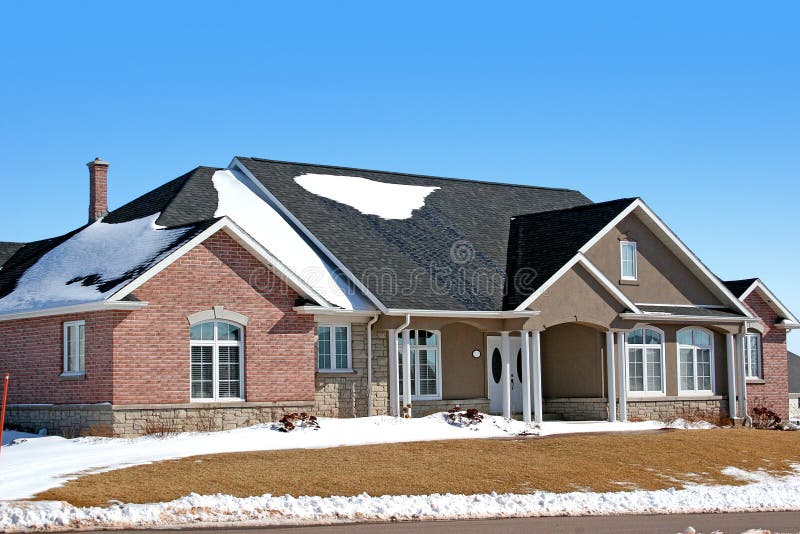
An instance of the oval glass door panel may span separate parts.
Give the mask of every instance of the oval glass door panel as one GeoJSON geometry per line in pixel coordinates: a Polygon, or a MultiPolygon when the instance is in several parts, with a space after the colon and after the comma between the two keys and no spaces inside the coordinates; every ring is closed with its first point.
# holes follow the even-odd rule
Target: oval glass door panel
{"type": "Polygon", "coordinates": [[[492,353],[491,367],[492,371],[492,376],[495,383],[499,384],[501,380],[502,368],[502,359],[500,350],[497,348],[495,348],[492,353]]]}
{"type": "Polygon", "coordinates": [[[517,355],[516,364],[516,368],[519,382],[521,383],[522,381],[522,356],[521,349],[519,349],[517,355]]]}

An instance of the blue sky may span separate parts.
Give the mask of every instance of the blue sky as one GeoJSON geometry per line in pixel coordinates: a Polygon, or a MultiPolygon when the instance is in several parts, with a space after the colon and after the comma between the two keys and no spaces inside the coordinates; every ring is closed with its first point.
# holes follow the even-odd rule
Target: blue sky
{"type": "MultiPolygon", "coordinates": [[[[551,4],[306,2],[122,3],[19,3],[3,5],[4,28],[0,34],[0,177],[4,209],[0,211],[0,240],[32,240],[62,233],[85,223],[87,196],[86,162],[98,155],[110,161],[110,201],[112,208],[200,164],[223,166],[236,154],[420,173],[577,188],[596,201],[641,195],[714,272],[727,279],[760,275],[788,306],[800,314],[800,288],[795,280],[800,260],[795,227],[800,167],[800,4],[788,2],[750,4],[735,2],[566,2],[551,4]]],[[[790,344],[800,351],[800,337],[790,344]]]]}

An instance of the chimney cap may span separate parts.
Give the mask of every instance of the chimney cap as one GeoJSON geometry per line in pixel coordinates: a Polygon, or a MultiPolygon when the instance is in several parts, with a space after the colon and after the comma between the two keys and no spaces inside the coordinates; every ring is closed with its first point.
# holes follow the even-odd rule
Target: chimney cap
{"type": "Polygon", "coordinates": [[[94,160],[86,164],[87,166],[102,165],[108,166],[111,164],[110,163],[103,160],[99,157],[96,157],[94,160]]]}

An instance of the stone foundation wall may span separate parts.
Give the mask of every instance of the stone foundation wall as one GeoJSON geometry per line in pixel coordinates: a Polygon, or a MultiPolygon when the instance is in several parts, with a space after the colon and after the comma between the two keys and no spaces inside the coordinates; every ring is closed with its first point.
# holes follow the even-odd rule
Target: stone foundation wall
{"type": "Polygon", "coordinates": [[[790,394],[789,399],[789,413],[790,419],[795,420],[800,420],[800,395],[796,394],[790,394]]]}
{"type": "Polygon", "coordinates": [[[628,401],[627,406],[628,419],[632,421],[641,420],[649,420],[670,421],[677,418],[698,417],[713,421],[720,418],[728,416],[728,403],[726,395],[705,399],[688,399],[684,397],[672,397],[650,400],[638,400],[628,401]]]}
{"type": "Polygon", "coordinates": [[[546,419],[561,419],[569,421],[603,421],[608,420],[608,408],[606,399],[602,398],[545,398],[543,401],[543,414],[546,419]]]}
{"type": "Polygon", "coordinates": [[[6,413],[6,427],[19,429],[30,432],[37,433],[42,429],[46,430],[48,435],[61,435],[69,438],[92,434],[109,436],[113,434],[113,421],[112,408],[110,404],[72,405],[8,405],[6,413]]]}
{"type": "Polygon", "coordinates": [[[434,413],[447,411],[458,405],[464,410],[472,408],[478,409],[482,413],[489,413],[490,403],[489,399],[456,399],[454,400],[444,400],[414,401],[412,404],[412,413],[413,417],[423,417],[434,413]]]}

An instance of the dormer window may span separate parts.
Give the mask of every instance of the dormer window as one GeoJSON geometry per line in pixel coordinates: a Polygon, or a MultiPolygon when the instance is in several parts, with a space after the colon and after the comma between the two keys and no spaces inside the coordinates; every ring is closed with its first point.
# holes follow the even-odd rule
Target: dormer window
{"type": "Polygon", "coordinates": [[[636,242],[628,241],[621,241],[620,244],[621,270],[621,280],[637,280],[637,247],[636,242]]]}

